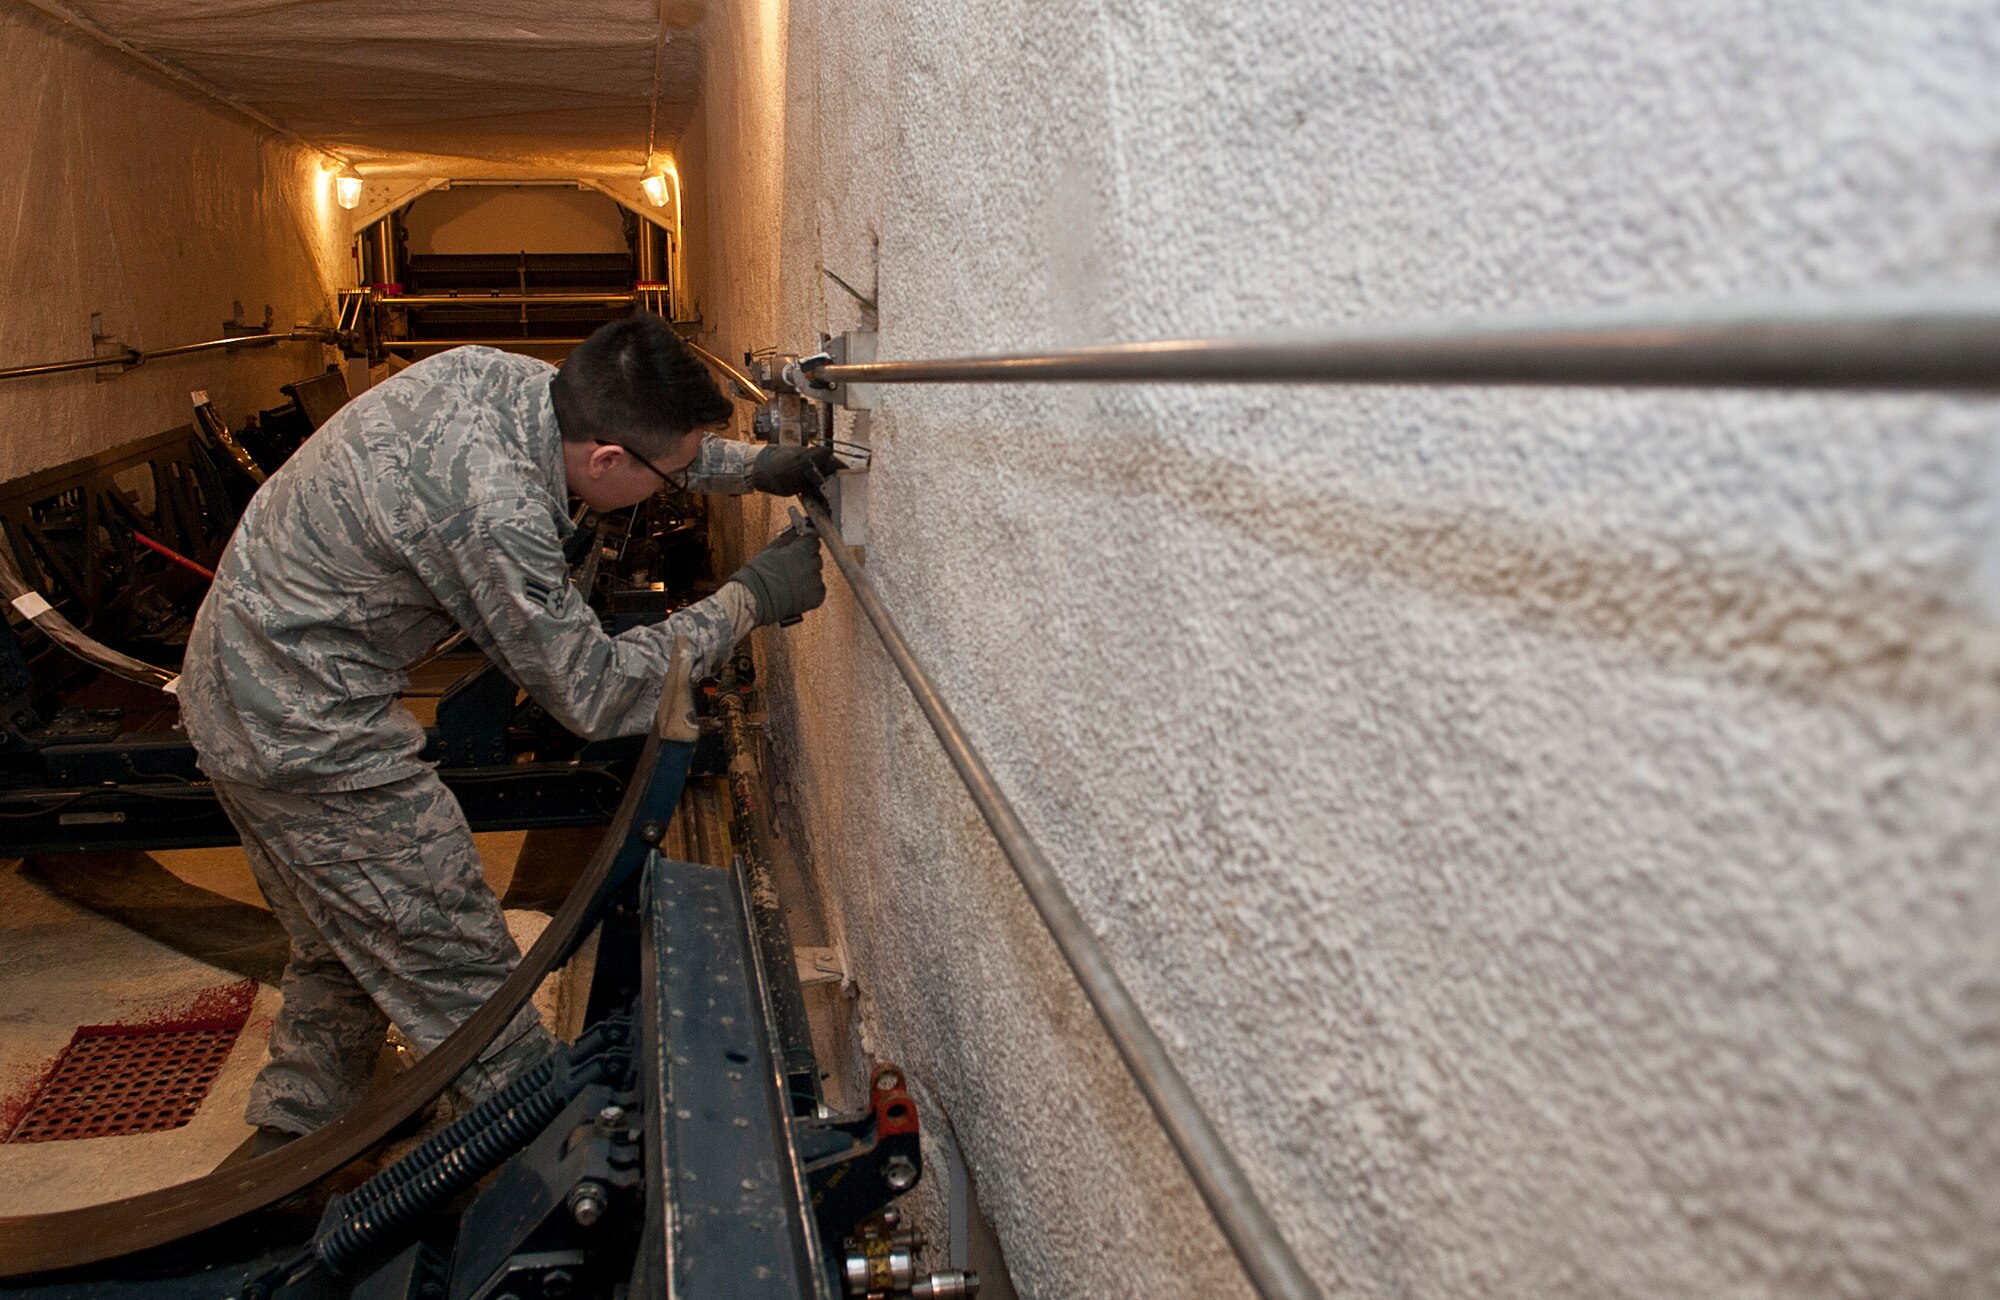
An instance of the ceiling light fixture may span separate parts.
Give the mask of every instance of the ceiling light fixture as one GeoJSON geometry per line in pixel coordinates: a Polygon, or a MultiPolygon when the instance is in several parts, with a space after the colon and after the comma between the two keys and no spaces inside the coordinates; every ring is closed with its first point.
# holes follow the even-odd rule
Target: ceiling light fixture
{"type": "Polygon", "coordinates": [[[362,198],[363,179],[351,164],[343,167],[336,175],[335,184],[335,198],[340,208],[352,210],[358,206],[362,198]]]}
{"type": "Polygon", "coordinates": [[[667,205],[669,195],[667,175],[662,171],[655,171],[643,177],[640,183],[646,198],[654,207],[663,207],[667,205]]]}

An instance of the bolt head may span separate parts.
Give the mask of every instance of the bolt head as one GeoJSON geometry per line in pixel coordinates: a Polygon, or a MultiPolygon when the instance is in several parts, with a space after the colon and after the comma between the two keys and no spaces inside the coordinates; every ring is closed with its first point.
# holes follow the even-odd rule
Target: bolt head
{"type": "Polygon", "coordinates": [[[915,1185],[918,1180],[918,1168],[907,1156],[895,1155],[886,1160],[881,1167],[881,1173],[886,1184],[897,1193],[905,1192],[915,1185]]]}
{"type": "Polygon", "coordinates": [[[645,843],[652,846],[657,846],[663,838],[665,828],[660,822],[649,820],[641,824],[639,831],[639,838],[645,843]]]}
{"type": "Polygon", "coordinates": [[[876,1087],[878,1091],[891,1092],[899,1090],[903,1085],[902,1077],[899,1072],[893,1069],[888,1069],[881,1072],[876,1078],[876,1087]]]}
{"type": "Polygon", "coordinates": [[[602,1185],[594,1181],[587,1181],[577,1185],[567,1197],[567,1206],[574,1221],[581,1226],[590,1227],[601,1218],[607,1206],[606,1191],[602,1185]]]}

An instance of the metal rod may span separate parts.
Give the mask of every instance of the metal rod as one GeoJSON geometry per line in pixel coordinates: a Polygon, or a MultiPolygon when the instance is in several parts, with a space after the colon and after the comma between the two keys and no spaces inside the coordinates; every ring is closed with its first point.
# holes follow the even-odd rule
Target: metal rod
{"type": "Polygon", "coordinates": [[[282,334],[260,334],[232,337],[145,351],[127,349],[123,354],[0,368],[0,380],[19,378],[115,366],[129,369],[149,360],[179,356],[219,349],[230,350],[268,346],[276,343],[302,341],[328,343],[337,342],[334,332],[325,330],[297,330],[282,334]]]}
{"type": "Polygon", "coordinates": [[[412,348],[448,349],[463,346],[483,346],[503,349],[520,347],[524,345],[573,347],[585,341],[582,337],[541,337],[519,335],[512,336],[476,338],[384,340],[383,348],[394,350],[412,348]]]}
{"type": "Polygon", "coordinates": [[[1562,321],[1476,322],[1361,328],[1302,337],[1179,340],[1073,348],[1038,353],[825,365],[812,373],[826,383],[924,383],[1145,381],[1185,383],[1314,383],[1649,386],[1802,389],[1926,389],[2000,392],[2000,291],[1967,295],[1648,316],[1610,316],[1562,321]]]}
{"type": "Polygon", "coordinates": [[[683,339],[686,344],[701,360],[735,384],[748,400],[761,405],[772,400],[772,395],[752,380],[744,371],[691,341],[683,339]]]}
{"type": "Polygon", "coordinates": [[[1256,1290],[1263,1296],[1293,1300],[1317,1300],[1319,1294],[1112,965],[1042,853],[966,737],[851,551],[844,544],[824,504],[809,494],[803,499],[816,529],[952,763],[1135,1080],[1178,1153],[1256,1290]]]}
{"type": "Polygon", "coordinates": [[[171,562],[212,582],[216,576],[213,571],[144,534],[134,531],[132,535],[134,541],[171,562]]]}
{"type": "Polygon", "coordinates": [[[132,366],[138,364],[136,352],[129,352],[114,356],[73,359],[66,361],[19,366],[0,370],[0,379],[24,378],[111,366],[132,366]]]}
{"type": "Polygon", "coordinates": [[[459,295],[449,293],[385,295],[380,300],[386,307],[511,305],[591,305],[630,304],[638,296],[632,292],[595,294],[581,293],[470,293],[459,295]]]}

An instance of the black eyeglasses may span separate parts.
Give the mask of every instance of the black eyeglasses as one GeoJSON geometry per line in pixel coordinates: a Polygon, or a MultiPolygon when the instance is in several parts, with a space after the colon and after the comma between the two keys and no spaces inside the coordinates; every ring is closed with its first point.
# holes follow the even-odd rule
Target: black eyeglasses
{"type": "Polygon", "coordinates": [[[624,451],[662,479],[667,486],[681,490],[685,484],[679,472],[672,474],[662,470],[647,457],[628,445],[602,440],[593,440],[599,445],[616,447],[624,451]]]}

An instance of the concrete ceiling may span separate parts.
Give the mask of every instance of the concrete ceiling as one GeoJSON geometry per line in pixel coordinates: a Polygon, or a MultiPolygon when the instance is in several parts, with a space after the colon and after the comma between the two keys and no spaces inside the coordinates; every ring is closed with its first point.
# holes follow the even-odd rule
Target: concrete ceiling
{"type": "Polygon", "coordinates": [[[648,149],[670,154],[693,109],[699,90],[701,0],[480,0],[450,5],[364,0],[35,0],[38,8],[67,11],[146,56],[192,76],[304,138],[351,158],[365,169],[464,175],[636,172],[647,163],[648,149]]]}

